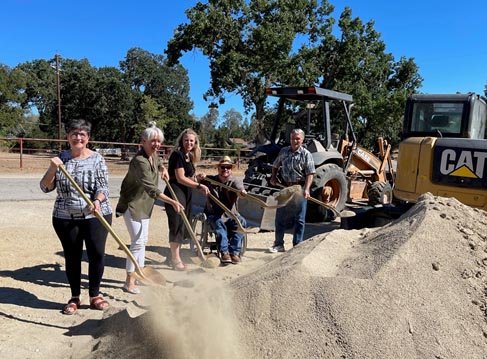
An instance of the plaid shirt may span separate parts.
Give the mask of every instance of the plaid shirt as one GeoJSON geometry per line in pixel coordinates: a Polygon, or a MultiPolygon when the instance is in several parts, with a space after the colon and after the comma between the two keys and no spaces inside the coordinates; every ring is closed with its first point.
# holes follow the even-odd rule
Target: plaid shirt
{"type": "Polygon", "coordinates": [[[301,145],[295,152],[291,152],[291,147],[289,146],[281,149],[273,164],[273,167],[277,168],[281,167],[281,174],[284,181],[288,182],[300,182],[304,181],[307,175],[316,173],[313,159],[311,153],[301,145]]]}

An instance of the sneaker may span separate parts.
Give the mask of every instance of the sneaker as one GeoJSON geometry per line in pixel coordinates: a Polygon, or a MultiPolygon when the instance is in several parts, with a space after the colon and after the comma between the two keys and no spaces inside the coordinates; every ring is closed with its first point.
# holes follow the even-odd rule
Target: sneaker
{"type": "Polygon", "coordinates": [[[241,261],[240,255],[236,254],[230,254],[231,259],[231,263],[234,264],[239,264],[241,261]]]}
{"type": "Polygon", "coordinates": [[[273,246],[269,248],[268,248],[267,252],[270,253],[285,252],[285,250],[284,246],[273,246]]]}
{"type": "Polygon", "coordinates": [[[224,264],[228,264],[232,263],[232,260],[230,255],[229,252],[222,252],[220,255],[221,263],[224,264]]]}

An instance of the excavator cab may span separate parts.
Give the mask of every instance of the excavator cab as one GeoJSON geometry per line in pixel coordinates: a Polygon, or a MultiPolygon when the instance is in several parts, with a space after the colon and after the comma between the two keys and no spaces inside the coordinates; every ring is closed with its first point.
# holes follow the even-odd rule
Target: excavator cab
{"type": "Polygon", "coordinates": [[[402,139],[413,137],[443,137],[460,138],[483,139],[485,138],[487,107],[485,99],[480,96],[473,93],[466,94],[415,94],[409,97],[406,103],[402,139]]]}
{"type": "Polygon", "coordinates": [[[438,196],[457,198],[462,203],[487,210],[487,143],[486,138],[487,104],[485,98],[473,93],[461,94],[416,94],[409,97],[406,104],[403,132],[403,140],[400,145],[396,171],[396,181],[394,189],[394,197],[398,200],[415,203],[422,194],[428,192],[438,196]]]}

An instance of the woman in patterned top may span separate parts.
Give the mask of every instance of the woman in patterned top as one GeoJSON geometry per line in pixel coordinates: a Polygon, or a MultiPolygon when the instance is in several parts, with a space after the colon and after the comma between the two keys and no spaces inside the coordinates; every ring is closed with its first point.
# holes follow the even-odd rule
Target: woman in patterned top
{"type": "MultiPolygon", "coordinates": [[[[177,197],[179,202],[184,206],[186,215],[189,219],[191,213],[192,199],[192,188],[199,188],[206,196],[209,191],[207,186],[201,184],[197,182],[206,176],[203,174],[195,175],[195,168],[194,164],[198,162],[201,156],[201,151],[197,134],[193,129],[185,129],[179,136],[177,140],[176,145],[170,156],[168,166],[169,182],[177,197]]],[[[172,206],[166,203],[165,207],[168,218],[169,230],[169,237],[172,265],[174,270],[184,271],[186,268],[180,257],[180,248],[185,236],[185,228],[183,219],[174,210],[172,206]]],[[[170,191],[166,188],[164,193],[170,197],[170,191]]]]}
{"type": "Polygon", "coordinates": [[[111,224],[112,216],[112,210],[109,202],[108,171],[103,157],[87,147],[90,138],[91,124],[84,120],[72,120],[66,127],[67,138],[70,149],[61,152],[58,157],[52,158],[48,169],[40,182],[41,190],[46,193],[57,189],[57,194],[52,215],[52,221],[54,229],[61,242],[64,252],[66,272],[71,291],[71,298],[63,310],[63,314],[73,314],[80,308],[81,276],[83,241],[85,244],[89,263],[88,272],[90,305],[92,309],[105,310],[110,304],[99,295],[100,285],[104,270],[104,263],[105,247],[108,231],[94,214],[95,210],[101,213],[107,222],[111,224]],[[67,171],[91,200],[92,206],[88,205],[69,180],[59,169],[59,165],[64,165],[67,171]]]}

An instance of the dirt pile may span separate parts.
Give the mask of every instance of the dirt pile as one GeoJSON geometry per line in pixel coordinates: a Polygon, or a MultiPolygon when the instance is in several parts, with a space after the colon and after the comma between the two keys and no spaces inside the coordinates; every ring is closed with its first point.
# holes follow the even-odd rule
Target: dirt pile
{"type": "Polygon", "coordinates": [[[127,358],[152,356],[162,358],[189,357],[208,358],[239,357],[258,358],[486,358],[487,330],[487,213],[463,205],[454,199],[437,198],[428,195],[398,220],[382,228],[357,230],[338,230],[309,239],[296,248],[281,255],[255,271],[233,280],[231,295],[219,288],[197,285],[194,289],[152,294],[158,304],[147,314],[128,320],[124,312],[115,315],[100,328],[100,339],[90,357],[101,358],[122,357],[127,358]],[[129,335],[137,327],[140,335],[129,335]]]}
{"type": "Polygon", "coordinates": [[[247,346],[254,349],[253,357],[270,358],[485,358],[487,339],[486,309],[487,289],[487,216],[485,212],[467,207],[455,200],[426,196],[398,221],[377,230],[335,231],[325,237],[316,237],[277,259],[264,269],[234,281],[234,286],[241,306],[242,329],[247,346]]]}

